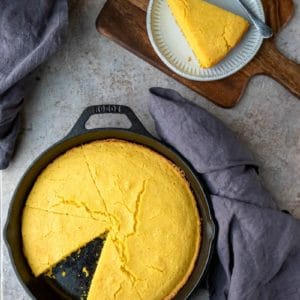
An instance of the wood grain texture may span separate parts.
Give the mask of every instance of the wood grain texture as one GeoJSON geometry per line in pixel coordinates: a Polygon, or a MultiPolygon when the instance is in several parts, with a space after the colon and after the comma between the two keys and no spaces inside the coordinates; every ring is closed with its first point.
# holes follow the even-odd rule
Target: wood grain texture
{"type": "MultiPolygon", "coordinates": [[[[265,40],[261,48],[253,60],[240,71],[222,80],[207,82],[192,81],[181,77],[167,68],[155,53],[149,41],[146,29],[146,13],[148,0],[108,0],[99,15],[96,22],[96,27],[99,32],[122,46],[180,82],[219,106],[227,108],[233,107],[241,98],[249,80],[254,76],[258,74],[265,74],[270,76],[282,84],[298,97],[300,97],[300,65],[286,58],[277,50],[273,39],[265,40]]],[[[272,27],[276,33],[289,21],[293,14],[293,4],[292,0],[263,0],[267,21],[272,27]]]]}

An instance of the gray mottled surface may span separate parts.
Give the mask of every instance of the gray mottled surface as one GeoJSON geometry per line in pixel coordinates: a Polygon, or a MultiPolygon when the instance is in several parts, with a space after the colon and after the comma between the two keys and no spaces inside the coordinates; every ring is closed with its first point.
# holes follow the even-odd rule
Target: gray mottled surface
{"type": "MultiPolygon", "coordinates": [[[[262,180],[275,197],[281,207],[287,209],[300,219],[300,101],[272,79],[262,76],[254,78],[250,83],[240,104],[231,110],[225,110],[217,107],[173,80],[105,38],[100,36],[95,29],[95,19],[105,1],[101,0],[80,1],[72,1],[68,41],[63,49],[32,75],[31,79],[35,84],[28,95],[23,113],[23,128],[14,159],[9,168],[2,172],[2,226],[5,221],[9,203],[16,184],[33,159],[49,146],[66,135],[84,108],[89,105],[104,103],[117,103],[130,105],[149,130],[154,133],[153,123],[149,115],[147,105],[148,88],[152,86],[170,87],[176,89],[186,97],[217,115],[237,133],[253,152],[261,165],[262,180]]],[[[292,21],[277,37],[278,47],[289,57],[300,63],[300,1],[296,0],[296,14],[292,21]]],[[[4,246],[3,261],[2,293],[4,299],[29,299],[18,281],[11,266],[6,249],[4,246]]],[[[112,119],[108,116],[100,119],[95,118],[90,122],[90,126],[124,124],[124,118],[112,119]]]]}

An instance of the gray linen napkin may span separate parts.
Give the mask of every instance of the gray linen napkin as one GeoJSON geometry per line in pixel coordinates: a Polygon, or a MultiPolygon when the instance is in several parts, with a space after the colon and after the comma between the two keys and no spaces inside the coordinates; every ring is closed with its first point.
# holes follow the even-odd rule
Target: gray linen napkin
{"type": "Polygon", "coordinates": [[[219,120],[203,109],[194,105],[183,98],[176,91],[159,88],[151,88],[150,111],[155,123],[157,131],[161,138],[174,147],[185,157],[203,177],[209,189],[214,212],[218,227],[216,250],[214,257],[215,263],[211,267],[208,279],[210,299],[251,300],[300,300],[300,221],[285,213],[278,210],[272,197],[262,186],[257,175],[257,166],[251,154],[245,149],[232,132],[219,120]]]}
{"type": "Polygon", "coordinates": [[[19,112],[21,108],[25,92],[24,84],[23,80],[25,76],[39,65],[55,51],[61,43],[63,37],[67,26],[67,0],[28,0],[24,1],[10,0],[1,0],[0,3],[0,169],[6,168],[13,153],[15,142],[18,134],[20,121],[19,112]]]}

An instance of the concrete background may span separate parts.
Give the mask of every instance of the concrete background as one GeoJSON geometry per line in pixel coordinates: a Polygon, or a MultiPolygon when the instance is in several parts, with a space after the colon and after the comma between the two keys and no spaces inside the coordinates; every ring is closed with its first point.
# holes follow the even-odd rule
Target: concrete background
{"type": "MultiPolygon", "coordinates": [[[[154,133],[153,123],[149,115],[147,107],[148,87],[159,86],[177,89],[183,95],[216,115],[235,131],[253,152],[261,166],[261,179],[274,196],[280,207],[288,210],[296,217],[300,219],[300,101],[272,79],[260,75],[251,81],[241,102],[233,109],[225,110],[214,105],[115,44],[98,34],[95,28],[95,20],[105,0],[76,1],[72,0],[70,10],[70,23],[67,41],[62,49],[40,68],[30,76],[35,86],[30,90],[23,112],[23,126],[14,159],[9,168],[2,172],[2,227],[5,222],[9,203],[17,183],[28,166],[40,153],[65,136],[86,106],[103,103],[116,103],[130,105],[149,130],[154,133]]],[[[300,63],[300,1],[296,0],[296,11],[293,20],[277,37],[277,45],[285,55],[300,63]]],[[[5,246],[3,246],[3,269],[2,288],[4,299],[29,299],[18,281],[11,266],[5,246]]],[[[106,116],[92,119],[89,126],[128,125],[123,118],[106,116]]]]}

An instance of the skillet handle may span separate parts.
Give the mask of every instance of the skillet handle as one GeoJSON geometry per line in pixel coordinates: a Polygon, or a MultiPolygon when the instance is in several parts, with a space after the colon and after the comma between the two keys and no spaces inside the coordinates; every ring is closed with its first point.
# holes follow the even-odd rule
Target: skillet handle
{"type": "Polygon", "coordinates": [[[151,134],[149,133],[135,114],[128,106],[123,105],[101,104],[103,105],[88,106],[83,112],[67,136],[68,138],[82,134],[92,130],[103,129],[101,128],[87,129],[85,125],[88,120],[92,115],[99,114],[105,114],[109,113],[118,114],[125,114],[131,123],[131,127],[127,130],[140,134],[151,136],[151,134]]]}

